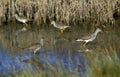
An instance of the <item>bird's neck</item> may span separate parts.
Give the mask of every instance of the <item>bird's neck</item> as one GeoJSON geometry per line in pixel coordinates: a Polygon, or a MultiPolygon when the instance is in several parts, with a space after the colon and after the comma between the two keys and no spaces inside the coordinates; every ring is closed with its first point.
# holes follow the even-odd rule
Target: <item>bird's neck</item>
{"type": "Polygon", "coordinates": [[[54,27],[57,27],[57,25],[55,21],[53,24],[54,27]]]}
{"type": "Polygon", "coordinates": [[[94,34],[95,36],[100,32],[96,30],[94,34]]]}
{"type": "Polygon", "coordinates": [[[40,41],[41,46],[43,46],[43,44],[44,40],[42,38],[40,41]]]}
{"type": "Polygon", "coordinates": [[[14,16],[17,18],[15,19],[19,19],[18,15],[14,16]]]}

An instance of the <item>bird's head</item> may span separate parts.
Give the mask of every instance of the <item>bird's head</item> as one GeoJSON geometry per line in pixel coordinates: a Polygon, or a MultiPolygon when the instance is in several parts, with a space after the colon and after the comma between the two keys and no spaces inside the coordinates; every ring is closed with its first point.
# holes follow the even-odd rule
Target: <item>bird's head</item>
{"type": "Polygon", "coordinates": [[[40,40],[41,47],[42,46],[44,45],[44,40],[45,40],[43,36],[40,40]]]}
{"type": "Polygon", "coordinates": [[[98,32],[102,32],[102,30],[98,28],[95,30],[98,32]]]}
{"type": "Polygon", "coordinates": [[[55,24],[55,23],[54,19],[51,23],[51,25],[55,24]]]}
{"type": "Polygon", "coordinates": [[[16,14],[14,15],[12,16],[16,18],[19,16],[16,14]]]}

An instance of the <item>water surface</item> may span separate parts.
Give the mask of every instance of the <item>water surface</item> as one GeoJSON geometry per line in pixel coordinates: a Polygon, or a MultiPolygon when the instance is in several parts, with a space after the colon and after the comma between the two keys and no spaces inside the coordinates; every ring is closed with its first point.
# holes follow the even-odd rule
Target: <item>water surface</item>
{"type": "Polygon", "coordinates": [[[65,30],[65,31],[62,35],[59,30],[49,25],[44,26],[28,27],[27,26],[27,31],[19,31],[25,26],[21,25],[16,25],[12,24],[10,25],[2,26],[0,30],[0,71],[2,75],[12,75],[16,73],[22,73],[23,70],[29,69],[31,72],[37,68],[38,69],[48,69],[49,66],[51,66],[55,69],[59,68],[57,67],[62,67],[64,71],[65,70],[69,71],[72,70],[77,70],[84,73],[86,71],[85,62],[86,58],[84,57],[88,54],[95,54],[96,51],[101,51],[100,49],[106,48],[107,46],[111,45],[116,47],[117,52],[119,52],[120,50],[120,34],[118,31],[114,31],[105,29],[104,28],[102,33],[98,34],[97,38],[92,42],[85,46],[84,47],[82,42],[78,42],[74,41],[78,38],[80,38],[84,35],[94,32],[94,29],[90,29],[77,27],[75,26],[65,30]],[[39,53],[35,55],[34,56],[33,51],[25,50],[24,50],[20,48],[26,47],[34,43],[39,43],[40,39],[43,38],[44,36],[44,46],[38,51],[39,53]],[[91,52],[86,52],[84,51],[88,50],[91,52]]]}

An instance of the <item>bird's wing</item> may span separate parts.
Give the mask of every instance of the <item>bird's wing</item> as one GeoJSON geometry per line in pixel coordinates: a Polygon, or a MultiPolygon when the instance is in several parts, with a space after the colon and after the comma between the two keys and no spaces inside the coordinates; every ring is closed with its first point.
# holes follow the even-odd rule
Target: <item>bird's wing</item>
{"type": "Polygon", "coordinates": [[[56,23],[58,27],[66,28],[67,27],[71,27],[65,24],[60,23],[56,23]]]}
{"type": "Polygon", "coordinates": [[[63,28],[67,28],[71,26],[64,25],[66,26],[63,26],[63,28]]]}
{"type": "Polygon", "coordinates": [[[88,34],[90,35],[87,35],[81,38],[81,39],[85,40],[90,39],[92,34],[88,34]]]}
{"type": "Polygon", "coordinates": [[[31,21],[33,20],[26,17],[20,16],[18,18],[25,21],[31,21]]]}
{"type": "Polygon", "coordinates": [[[39,47],[41,45],[39,43],[36,43],[32,44],[23,48],[20,49],[29,50],[34,50],[34,49],[39,47]]]}

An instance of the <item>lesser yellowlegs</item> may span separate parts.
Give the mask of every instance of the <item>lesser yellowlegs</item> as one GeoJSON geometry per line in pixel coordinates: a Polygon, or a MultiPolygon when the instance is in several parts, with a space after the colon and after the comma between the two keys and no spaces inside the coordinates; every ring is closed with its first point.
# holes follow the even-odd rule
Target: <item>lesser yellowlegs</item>
{"type": "Polygon", "coordinates": [[[51,24],[56,28],[60,29],[61,33],[63,33],[63,32],[66,28],[70,27],[70,26],[58,23],[57,23],[54,21],[52,21],[51,24]]]}
{"type": "Polygon", "coordinates": [[[43,45],[44,39],[42,37],[40,40],[40,43],[35,43],[30,45],[30,46],[22,48],[24,50],[26,50],[33,51],[34,55],[39,51],[37,50],[40,50],[43,45]]]}
{"type": "Polygon", "coordinates": [[[102,31],[101,29],[97,28],[94,33],[84,37],[80,39],[75,40],[77,41],[81,41],[85,42],[84,45],[88,44],[87,43],[92,41],[95,40],[96,37],[98,33],[102,31]]]}
{"type": "Polygon", "coordinates": [[[28,26],[27,22],[31,20],[23,17],[19,17],[16,13],[14,16],[15,16],[16,20],[20,22],[26,24],[24,25],[28,26]]]}

